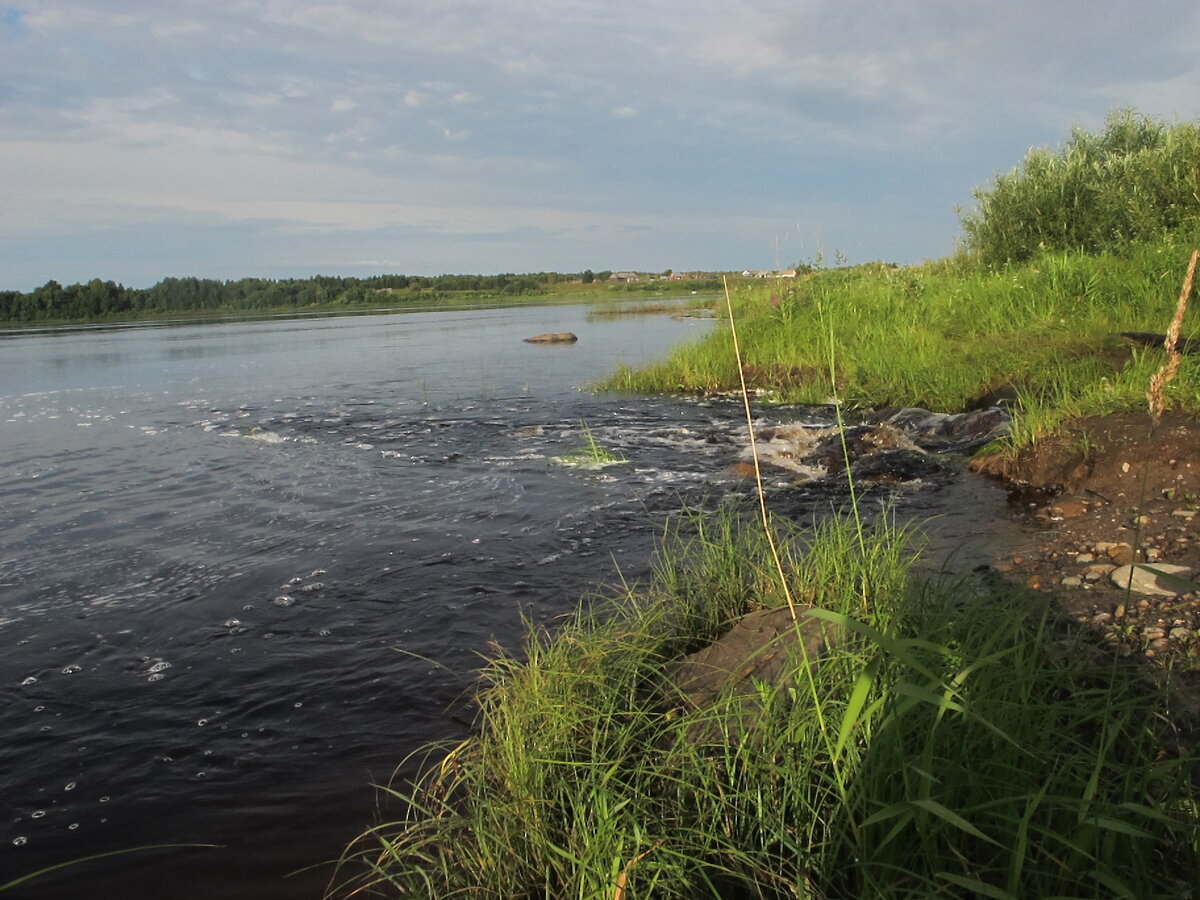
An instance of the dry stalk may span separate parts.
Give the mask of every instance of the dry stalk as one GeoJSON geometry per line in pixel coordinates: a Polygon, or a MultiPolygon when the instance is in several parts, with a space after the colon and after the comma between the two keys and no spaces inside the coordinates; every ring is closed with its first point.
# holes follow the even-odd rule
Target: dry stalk
{"type": "Polygon", "coordinates": [[[796,621],[798,617],[796,607],[771,527],[760,465],[747,384],[745,378],[743,364],[727,277],[722,277],[734,352],[738,370],[741,394],[746,417],[757,493],[759,502],[761,520],[785,596],[792,619],[796,621]]]}
{"type": "Polygon", "coordinates": [[[665,839],[659,841],[648,849],[635,857],[626,862],[618,876],[614,887],[613,900],[626,900],[627,894],[627,885],[629,872],[635,865],[664,843],[665,839]]]}
{"type": "Polygon", "coordinates": [[[1147,395],[1151,417],[1154,424],[1158,424],[1165,405],[1164,396],[1165,386],[1175,378],[1181,361],[1181,354],[1177,347],[1183,320],[1193,286],[1196,267],[1200,253],[1200,249],[1193,251],[1179,298],[1176,311],[1163,342],[1168,355],[1167,361],[1151,378],[1147,395]]]}

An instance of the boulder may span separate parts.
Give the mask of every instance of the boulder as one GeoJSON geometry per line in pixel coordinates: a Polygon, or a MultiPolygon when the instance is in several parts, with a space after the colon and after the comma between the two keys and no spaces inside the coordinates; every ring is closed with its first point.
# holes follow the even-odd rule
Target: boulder
{"type": "Polygon", "coordinates": [[[722,698],[731,702],[736,712],[724,721],[708,720],[693,726],[691,738],[700,743],[722,743],[752,729],[760,719],[761,701],[759,686],[764,684],[785,687],[802,682],[806,668],[819,665],[831,646],[843,637],[841,627],[807,614],[811,607],[801,606],[796,609],[798,618],[795,622],[787,607],[752,612],[739,619],[727,632],[712,644],[682,659],[668,669],[667,677],[674,686],[680,707],[696,709],[709,707],[722,698]]]}
{"type": "Polygon", "coordinates": [[[528,343],[551,344],[562,344],[575,343],[578,339],[576,334],[568,332],[562,333],[545,333],[523,339],[528,343]]]}
{"type": "Polygon", "coordinates": [[[1134,593],[1153,596],[1173,597],[1194,589],[1189,579],[1192,570],[1184,566],[1158,563],[1152,564],[1124,565],[1111,572],[1111,578],[1114,584],[1123,590],[1127,589],[1134,593]]]}

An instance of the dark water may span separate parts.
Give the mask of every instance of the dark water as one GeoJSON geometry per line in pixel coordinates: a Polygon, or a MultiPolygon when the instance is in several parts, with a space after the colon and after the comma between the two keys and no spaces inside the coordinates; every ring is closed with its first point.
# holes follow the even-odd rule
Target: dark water
{"type": "MultiPolygon", "coordinates": [[[[516,645],[523,615],[544,622],[571,609],[585,590],[601,581],[644,578],[662,522],[673,511],[743,488],[725,472],[737,454],[740,406],[604,396],[579,389],[623,362],[638,364],[711,327],[710,323],[645,316],[590,322],[583,306],[63,331],[0,337],[0,813],[0,882],[67,859],[150,844],[202,842],[221,846],[148,851],[72,867],[14,890],[21,897],[316,898],[332,873],[325,863],[371,820],[378,784],[419,744],[463,731],[471,715],[462,695],[489,639],[516,645]],[[564,465],[558,457],[585,444],[582,424],[627,462],[598,469],[564,465]],[[538,331],[579,333],[576,346],[536,346],[520,340],[538,331]]],[[[947,477],[902,501],[910,515],[943,514],[940,543],[957,547],[972,534],[997,539],[987,521],[1003,501],[999,491],[962,477],[947,477]]]]}

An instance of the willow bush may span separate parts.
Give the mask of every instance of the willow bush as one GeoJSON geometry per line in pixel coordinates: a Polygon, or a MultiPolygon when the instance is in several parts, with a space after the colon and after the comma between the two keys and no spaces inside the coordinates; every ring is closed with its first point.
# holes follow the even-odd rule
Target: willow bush
{"type": "Polygon", "coordinates": [[[977,208],[961,215],[967,247],[989,266],[1028,260],[1042,250],[1094,253],[1113,250],[1134,241],[1151,240],[1184,227],[1195,227],[1200,209],[1200,130],[1194,122],[1167,124],[1126,109],[1109,113],[1103,132],[1097,135],[1076,127],[1066,146],[1057,152],[1042,148],[1032,149],[1021,165],[975,192],[977,208]]]}

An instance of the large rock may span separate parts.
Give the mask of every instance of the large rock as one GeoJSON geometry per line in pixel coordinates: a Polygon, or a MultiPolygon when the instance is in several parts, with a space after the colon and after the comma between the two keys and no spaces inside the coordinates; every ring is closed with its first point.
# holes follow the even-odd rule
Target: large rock
{"type": "Polygon", "coordinates": [[[558,344],[573,343],[577,341],[578,337],[573,333],[567,332],[563,333],[545,333],[523,339],[528,343],[551,344],[558,344]]]}
{"type": "Polygon", "coordinates": [[[741,618],[717,641],[674,664],[666,675],[679,693],[680,706],[695,709],[707,707],[723,698],[734,702],[737,711],[734,715],[717,721],[708,720],[693,727],[689,737],[698,742],[719,743],[735,739],[744,730],[753,728],[761,714],[760,685],[785,686],[789,683],[797,683],[806,667],[816,666],[841,636],[841,627],[807,614],[811,607],[801,606],[796,608],[796,622],[787,607],[752,612],[741,618]]]}
{"type": "Polygon", "coordinates": [[[1111,579],[1116,586],[1142,595],[1172,597],[1193,590],[1189,577],[1192,569],[1184,566],[1160,563],[1124,565],[1111,572],[1111,579]]]}

